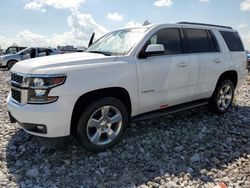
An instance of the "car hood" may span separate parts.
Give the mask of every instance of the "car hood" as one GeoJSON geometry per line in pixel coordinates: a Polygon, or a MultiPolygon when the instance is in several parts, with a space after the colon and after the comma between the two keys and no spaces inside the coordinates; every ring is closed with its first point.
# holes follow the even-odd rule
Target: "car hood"
{"type": "Polygon", "coordinates": [[[28,74],[45,74],[51,72],[53,69],[53,72],[60,69],[61,72],[63,68],[63,71],[67,72],[67,70],[73,67],[75,68],[79,66],[83,66],[107,62],[115,61],[116,57],[114,56],[106,56],[101,54],[80,52],[82,53],[76,53],[64,54],[49,56],[25,60],[15,64],[11,70],[11,72],[23,73],[28,74]]]}
{"type": "Polygon", "coordinates": [[[0,60],[1,60],[9,59],[14,58],[18,56],[15,54],[8,54],[0,56],[0,60]]]}

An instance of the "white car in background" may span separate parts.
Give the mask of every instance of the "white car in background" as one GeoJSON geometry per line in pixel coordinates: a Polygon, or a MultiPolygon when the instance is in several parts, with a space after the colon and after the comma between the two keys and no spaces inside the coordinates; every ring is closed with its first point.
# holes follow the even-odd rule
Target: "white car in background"
{"type": "Polygon", "coordinates": [[[216,113],[226,113],[232,105],[235,91],[245,80],[247,75],[247,58],[245,50],[237,31],[230,27],[193,23],[181,23],[179,24],[164,24],[122,29],[107,34],[90,46],[85,52],[59,55],[28,60],[19,63],[11,69],[11,91],[8,96],[7,101],[11,122],[18,122],[29,134],[47,138],[61,138],[71,135],[75,136],[82,146],[87,149],[95,152],[104,150],[113,146],[121,139],[128,124],[129,120],[144,120],[195,107],[208,104],[211,110],[216,113]]]}
{"type": "Polygon", "coordinates": [[[8,54],[1,56],[0,57],[0,67],[6,67],[9,69],[10,69],[14,66],[13,65],[20,61],[32,58],[35,58],[45,56],[53,55],[58,54],[58,51],[55,49],[49,48],[35,47],[37,48],[32,47],[28,47],[16,53],[12,54],[8,54]]]}

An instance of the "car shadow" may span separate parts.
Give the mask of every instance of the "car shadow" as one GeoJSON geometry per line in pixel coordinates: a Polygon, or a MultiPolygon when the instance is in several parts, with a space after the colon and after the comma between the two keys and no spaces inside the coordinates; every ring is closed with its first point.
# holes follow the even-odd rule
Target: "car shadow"
{"type": "Polygon", "coordinates": [[[155,180],[160,176],[172,176],[176,178],[187,176],[191,179],[201,181],[205,183],[215,181],[214,177],[207,172],[211,170],[217,170],[226,168],[227,166],[241,157],[250,154],[250,121],[249,117],[250,111],[250,106],[234,106],[229,113],[219,116],[211,113],[207,111],[206,107],[202,107],[152,120],[139,122],[136,124],[132,123],[127,130],[122,142],[112,149],[104,152],[95,154],[86,151],[80,148],[73,139],[69,139],[70,145],[68,149],[64,151],[54,150],[48,149],[41,145],[34,136],[31,136],[22,130],[17,131],[11,138],[8,144],[6,154],[8,171],[19,185],[34,182],[38,185],[48,187],[53,185],[61,187],[67,187],[71,186],[78,187],[82,185],[85,187],[131,187],[143,184],[151,180],[155,180]],[[28,172],[33,169],[36,169],[34,175],[28,172]]]}

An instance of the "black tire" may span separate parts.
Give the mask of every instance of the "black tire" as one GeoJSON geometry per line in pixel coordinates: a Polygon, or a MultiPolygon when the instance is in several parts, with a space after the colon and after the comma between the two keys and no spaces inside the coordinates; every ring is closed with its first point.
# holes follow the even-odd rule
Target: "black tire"
{"type": "MultiPolygon", "coordinates": [[[[127,110],[124,104],[119,100],[115,98],[109,97],[105,97],[94,102],[87,106],[83,111],[81,116],[80,117],[77,127],[77,138],[82,147],[92,152],[99,152],[105,150],[114,146],[120,141],[125,131],[125,129],[128,123],[128,115],[127,110]],[[112,117],[109,118],[110,115],[107,115],[107,119],[103,120],[103,113],[102,109],[109,106],[110,106],[111,111],[110,113],[108,109],[109,114],[111,113],[113,108],[117,110],[118,110],[120,118],[122,119],[118,122],[113,124],[112,123],[108,124],[112,126],[109,127],[116,126],[120,128],[115,131],[120,130],[115,134],[116,136],[115,137],[111,139],[107,132],[101,133],[99,132],[99,136],[101,134],[99,137],[98,141],[101,140],[102,136],[106,136],[110,143],[104,144],[103,145],[92,143],[94,142],[90,140],[91,138],[90,133],[91,131],[95,132],[93,135],[97,132],[100,131],[103,125],[101,125],[103,121],[108,122],[106,120],[112,118],[112,117]],[[93,119],[94,115],[98,115],[98,113],[100,114],[100,118],[96,118],[98,122],[98,128],[94,127],[89,127],[89,122],[93,119]]],[[[106,129],[108,127],[107,123],[106,124],[106,129]]]]}
{"type": "Polygon", "coordinates": [[[12,60],[7,63],[8,70],[9,70],[18,62],[16,61],[12,60]]]}
{"type": "MultiPolygon", "coordinates": [[[[219,114],[223,114],[227,112],[229,112],[228,111],[232,105],[232,104],[234,97],[234,96],[235,87],[231,80],[223,80],[218,83],[216,88],[211,98],[210,97],[209,106],[210,110],[215,113],[219,114]],[[232,97],[229,101],[229,99],[222,99],[227,101],[224,103],[228,103],[224,108],[220,102],[221,102],[221,95],[220,93],[223,89],[224,88],[226,87],[229,86],[232,93],[232,97]]],[[[223,98],[225,98],[224,96],[223,98]]]]}

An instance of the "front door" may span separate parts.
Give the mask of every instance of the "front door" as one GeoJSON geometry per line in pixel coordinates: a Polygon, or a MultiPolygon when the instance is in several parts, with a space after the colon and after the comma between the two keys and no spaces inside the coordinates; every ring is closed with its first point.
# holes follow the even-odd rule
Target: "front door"
{"type": "Polygon", "coordinates": [[[154,34],[149,40],[143,48],[142,51],[145,51],[146,47],[150,44],[163,44],[165,49],[164,54],[159,55],[152,55],[145,58],[141,58],[136,61],[138,73],[139,94],[140,112],[142,113],[147,111],[151,111],[186,102],[189,102],[193,88],[197,83],[199,66],[197,61],[191,61],[188,54],[183,54],[180,34],[179,29],[173,28],[169,28],[167,29],[163,29],[154,34]]]}

